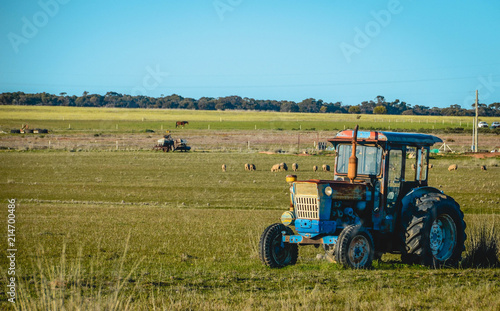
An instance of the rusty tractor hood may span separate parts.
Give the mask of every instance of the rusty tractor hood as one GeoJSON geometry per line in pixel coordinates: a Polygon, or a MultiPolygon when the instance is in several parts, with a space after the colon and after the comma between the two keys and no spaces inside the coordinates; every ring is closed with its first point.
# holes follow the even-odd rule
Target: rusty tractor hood
{"type": "Polygon", "coordinates": [[[320,180],[310,179],[312,180],[298,181],[294,182],[293,191],[295,195],[304,196],[326,196],[325,191],[326,187],[331,187],[332,189],[331,199],[336,200],[347,200],[364,201],[366,198],[368,187],[367,183],[361,182],[351,183],[347,181],[327,180],[320,180]]]}

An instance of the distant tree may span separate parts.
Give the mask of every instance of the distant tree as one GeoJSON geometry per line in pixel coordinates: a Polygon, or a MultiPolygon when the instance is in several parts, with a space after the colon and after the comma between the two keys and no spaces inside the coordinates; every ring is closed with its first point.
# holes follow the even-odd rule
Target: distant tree
{"type": "Polygon", "coordinates": [[[348,111],[349,113],[353,114],[357,114],[361,113],[361,108],[358,106],[351,106],[348,111]]]}
{"type": "MultiPolygon", "coordinates": [[[[202,97],[198,100],[191,98],[184,98],[180,95],[174,94],[167,96],[162,95],[158,98],[139,95],[133,96],[110,91],[104,95],[94,94],[84,91],[81,96],[68,96],[66,92],[62,92],[57,95],[44,92],[35,94],[22,92],[0,93],[0,105],[40,105],[94,107],[158,108],[168,109],[179,108],[186,109],[213,110],[217,109],[226,110],[232,109],[278,111],[287,112],[334,113],[375,114],[410,115],[436,115],[459,116],[471,116],[475,114],[474,104],[469,110],[456,105],[444,108],[433,107],[432,109],[426,106],[417,105],[413,107],[402,100],[387,101],[384,96],[378,95],[374,100],[364,101],[360,104],[355,106],[342,105],[342,102],[325,102],[311,98],[305,99],[298,103],[291,101],[282,101],[262,99],[244,98],[235,95],[231,96],[215,98],[209,97],[202,97]]],[[[500,102],[494,102],[488,105],[479,103],[479,115],[484,116],[500,116],[500,102]]]]}
{"type": "Polygon", "coordinates": [[[242,99],[241,108],[241,109],[248,110],[256,110],[256,109],[258,106],[257,102],[252,98],[248,98],[246,97],[242,99]]]}
{"type": "Polygon", "coordinates": [[[178,108],[185,109],[196,109],[197,105],[195,100],[191,98],[184,98],[179,104],[178,108]]]}
{"type": "Polygon", "coordinates": [[[215,108],[216,102],[214,98],[208,97],[203,97],[198,100],[198,109],[203,110],[215,110],[215,108]]]}
{"type": "Polygon", "coordinates": [[[372,114],[373,112],[374,107],[375,109],[376,103],[373,101],[363,101],[360,107],[361,113],[366,114],[372,114]]]}
{"type": "Polygon", "coordinates": [[[500,110],[500,102],[497,102],[490,104],[488,107],[493,109],[500,110]]]}
{"type": "Polygon", "coordinates": [[[379,105],[381,106],[377,106],[373,109],[373,113],[376,114],[387,114],[387,110],[385,106],[379,105]]]}
{"type": "Polygon", "coordinates": [[[299,107],[295,102],[291,101],[284,101],[281,103],[280,110],[280,111],[285,112],[299,112],[299,107]]]}
{"type": "Polygon", "coordinates": [[[316,113],[320,111],[320,108],[323,102],[322,100],[318,100],[318,101],[313,98],[308,98],[298,103],[300,113],[301,112],[305,112],[316,113]]]}
{"type": "Polygon", "coordinates": [[[380,95],[379,94],[376,98],[377,104],[380,105],[385,104],[385,97],[380,95]]]}
{"type": "Polygon", "coordinates": [[[429,107],[425,106],[416,105],[413,107],[413,111],[415,115],[428,115],[429,113],[429,107]]]}

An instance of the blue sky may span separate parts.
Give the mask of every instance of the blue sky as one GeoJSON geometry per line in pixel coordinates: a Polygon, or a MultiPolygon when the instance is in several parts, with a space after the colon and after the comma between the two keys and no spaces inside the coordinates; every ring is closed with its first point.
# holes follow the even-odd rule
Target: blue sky
{"type": "Polygon", "coordinates": [[[169,1],[109,1],[47,0],[33,1],[3,0],[0,4],[0,92],[18,91],[81,94],[85,91],[102,94],[111,91],[126,94],[155,96],[174,94],[192,98],[236,95],[258,99],[292,100],[297,102],[310,97],[330,102],[340,101],[347,105],[354,105],[382,94],[388,100],[400,99],[412,105],[447,107],[454,104],[469,108],[473,101],[475,89],[479,89],[480,102],[487,104],[500,101],[500,1],[348,1],[326,0],[304,1],[217,0],[169,1]]]}

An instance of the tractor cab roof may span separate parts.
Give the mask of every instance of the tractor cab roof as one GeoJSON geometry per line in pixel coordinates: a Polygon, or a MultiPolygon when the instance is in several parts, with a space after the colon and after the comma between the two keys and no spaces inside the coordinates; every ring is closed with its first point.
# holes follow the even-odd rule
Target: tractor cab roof
{"type": "MultiPolygon", "coordinates": [[[[357,140],[360,144],[364,142],[373,143],[395,145],[429,146],[442,141],[441,139],[435,136],[426,134],[414,133],[381,132],[377,131],[358,131],[357,136],[357,140]]],[[[344,142],[352,142],[353,130],[346,130],[339,132],[334,138],[327,140],[335,145],[344,142]]]]}

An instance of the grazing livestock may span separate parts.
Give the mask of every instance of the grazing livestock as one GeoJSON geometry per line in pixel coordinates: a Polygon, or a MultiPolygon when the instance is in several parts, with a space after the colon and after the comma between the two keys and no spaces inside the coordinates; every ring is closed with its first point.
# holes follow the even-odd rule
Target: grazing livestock
{"type": "Polygon", "coordinates": [[[292,168],[294,172],[298,170],[298,164],[297,163],[293,163],[292,166],[292,168]]]}
{"type": "Polygon", "coordinates": [[[433,164],[428,163],[430,164],[428,164],[428,169],[432,169],[433,168],[433,164]]]}
{"type": "Polygon", "coordinates": [[[412,170],[416,170],[416,166],[413,162],[413,164],[411,164],[411,168],[412,170]]]}
{"type": "Polygon", "coordinates": [[[246,163],[244,166],[245,167],[245,171],[250,171],[250,164],[246,163]]]}
{"type": "Polygon", "coordinates": [[[183,125],[187,125],[190,123],[187,121],[177,121],[176,124],[176,128],[180,126],[183,127],[185,126],[183,125]]]}
{"type": "Polygon", "coordinates": [[[323,164],[322,166],[322,170],[325,172],[330,171],[330,166],[326,164],[323,164]]]}
{"type": "Polygon", "coordinates": [[[448,167],[448,171],[453,171],[458,169],[458,165],[457,164],[453,164],[448,167]]]}
{"type": "Polygon", "coordinates": [[[276,164],[272,166],[271,171],[272,172],[276,172],[280,170],[280,164],[276,164]]]}
{"type": "Polygon", "coordinates": [[[319,169],[318,168],[315,164],[313,167],[313,171],[315,172],[319,169]]]}
{"type": "Polygon", "coordinates": [[[222,164],[222,171],[225,172],[226,172],[226,165],[224,164],[222,164]]]}
{"type": "Polygon", "coordinates": [[[255,164],[250,164],[250,171],[255,171],[256,169],[256,168],[255,164]]]}
{"type": "Polygon", "coordinates": [[[288,167],[286,163],[282,163],[278,164],[280,165],[280,171],[282,170],[287,171],[288,169],[288,167]]]}
{"type": "Polygon", "coordinates": [[[487,169],[485,165],[481,165],[481,169],[482,171],[486,171],[487,169]]]}
{"type": "Polygon", "coordinates": [[[271,171],[273,172],[280,171],[284,171],[282,170],[287,171],[288,169],[288,168],[286,164],[287,163],[278,163],[280,164],[276,164],[272,166],[271,171]]]}

